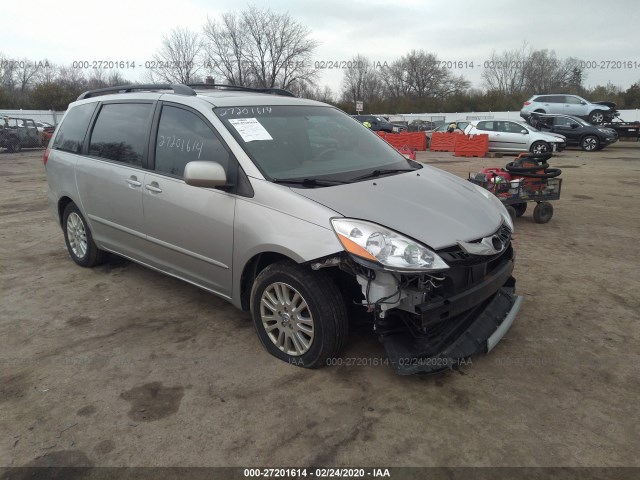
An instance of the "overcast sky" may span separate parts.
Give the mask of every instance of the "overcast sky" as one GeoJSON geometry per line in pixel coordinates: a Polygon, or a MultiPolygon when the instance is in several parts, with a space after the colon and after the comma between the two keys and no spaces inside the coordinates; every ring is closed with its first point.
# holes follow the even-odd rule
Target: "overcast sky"
{"type": "MultiPolygon", "coordinates": [[[[555,50],[559,58],[574,56],[593,63],[598,68],[586,70],[585,86],[611,82],[624,88],[640,80],[640,3],[636,0],[619,0],[612,2],[589,0],[523,2],[506,0],[465,1],[391,0],[321,0],[307,1],[281,0],[263,1],[255,0],[250,4],[280,12],[287,12],[310,29],[314,38],[321,42],[313,61],[345,61],[360,53],[377,62],[390,62],[414,48],[434,53],[443,61],[474,62],[474,67],[457,71],[477,86],[481,86],[482,64],[492,53],[521,47],[525,41],[535,49],[555,50]],[[616,64],[607,61],[633,62],[632,68],[615,69],[616,64]]],[[[0,51],[6,56],[38,60],[46,58],[56,63],[67,64],[79,60],[135,61],[137,68],[121,72],[126,79],[140,80],[143,72],[141,68],[159,46],[163,35],[175,27],[186,27],[200,31],[208,16],[214,18],[227,11],[241,9],[247,4],[232,0],[183,0],[168,3],[143,0],[111,0],[97,4],[84,0],[32,0],[25,2],[0,0],[0,51]]],[[[339,90],[343,72],[323,70],[319,84],[329,84],[334,91],[339,90]]]]}

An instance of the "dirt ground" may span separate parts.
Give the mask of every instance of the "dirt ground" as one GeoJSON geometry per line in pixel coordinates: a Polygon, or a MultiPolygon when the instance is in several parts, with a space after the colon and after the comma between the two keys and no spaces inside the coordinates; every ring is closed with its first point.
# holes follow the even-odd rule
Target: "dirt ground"
{"type": "MultiPolygon", "coordinates": [[[[195,287],[114,257],[106,265],[93,269],[78,268],[67,255],[61,230],[51,217],[46,204],[46,182],[41,150],[0,156],[0,467],[50,464],[120,466],[640,466],[638,400],[640,396],[640,143],[619,143],[600,152],[565,151],[550,162],[563,169],[563,193],[550,224],[534,224],[530,210],[517,220],[515,233],[517,290],[526,300],[511,330],[493,351],[457,372],[431,377],[399,377],[387,366],[338,366],[309,371],[276,360],[263,350],[247,314],[195,287]]],[[[475,159],[425,152],[418,159],[465,177],[485,166],[503,166],[510,158],[475,159]]],[[[373,336],[358,332],[351,337],[342,358],[384,358],[384,350],[373,336]]]]}

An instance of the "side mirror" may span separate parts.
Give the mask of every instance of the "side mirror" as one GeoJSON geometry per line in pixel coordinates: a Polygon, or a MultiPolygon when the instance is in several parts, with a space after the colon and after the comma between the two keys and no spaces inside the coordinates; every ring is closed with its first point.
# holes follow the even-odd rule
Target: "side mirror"
{"type": "Polygon", "coordinates": [[[528,130],[524,129],[522,130],[521,131],[522,134],[527,134],[529,133],[528,130]]]}
{"type": "Polygon", "coordinates": [[[193,161],[186,164],[184,171],[184,180],[186,184],[199,187],[210,188],[218,187],[226,185],[227,180],[225,170],[219,163],[210,161],[193,161]]]}
{"type": "Polygon", "coordinates": [[[570,125],[572,129],[580,128],[579,127],[580,125],[576,123],[573,123],[570,125]]]}

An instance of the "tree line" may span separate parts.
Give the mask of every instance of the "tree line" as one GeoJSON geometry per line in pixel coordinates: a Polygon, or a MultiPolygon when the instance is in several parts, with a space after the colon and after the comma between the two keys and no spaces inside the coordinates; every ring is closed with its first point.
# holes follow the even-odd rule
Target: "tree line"
{"type": "Polygon", "coordinates": [[[44,109],[63,110],[85,90],[136,83],[200,83],[207,79],[230,85],[287,89],[299,96],[331,103],[350,113],[355,113],[355,101],[364,101],[366,112],[398,113],[519,110],[523,102],[533,94],[556,93],[573,93],[595,100],[615,101],[620,109],[640,107],[640,80],[625,90],[611,83],[585,89],[585,73],[582,62],[574,57],[558,58],[554,51],[536,49],[526,44],[517,49],[493,53],[483,67],[481,88],[473,88],[468,80],[439,59],[435,53],[415,49],[389,63],[374,62],[359,53],[345,63],[342,84],[337,92],[320,83],[320,71],[311,60],[320,43],[312,38],[311,31],[288,14],[254,7],[238,11],[230,11],[215,19],[207,18],[200,31],[177,27],[164,36],[149,65],[137,65],[135,69],[146,68],[141,82],[135,82],[124,77],[132,70],[95,68],[85,65],[57,65],[47,60],[37,62],[0,55],[0,108],[44,109]]]}

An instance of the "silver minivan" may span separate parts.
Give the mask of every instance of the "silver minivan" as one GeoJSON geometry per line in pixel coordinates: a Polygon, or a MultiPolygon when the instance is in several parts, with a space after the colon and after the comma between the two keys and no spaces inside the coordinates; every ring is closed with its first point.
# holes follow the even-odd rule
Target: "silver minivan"
{"type": "Polygon", "coordinates": [[[335,363],[354,323],[366,322],[385,346],[388,363],[402,374],[434,372],[455,367],[471,356],[491,350],[511,326],[523,300],[515,294],[512,220],[500,201],[489,192],[441,170],[408,160],[362,124],[330,105],[294,97],[288,91],[224,86],[138,85],[87,91],[70,105],[45,154],[50,206],[63,231],[69,255],[79,265],[92,268],[112,252],[212,292],[251,314],[260,340],[269,353],[294,365],[311,368],[335,363]]]}

